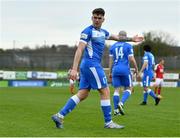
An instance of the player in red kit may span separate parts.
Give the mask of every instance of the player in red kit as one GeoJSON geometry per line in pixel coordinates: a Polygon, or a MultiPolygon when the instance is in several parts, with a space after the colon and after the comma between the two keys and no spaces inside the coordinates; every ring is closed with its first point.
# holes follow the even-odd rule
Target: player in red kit
{"type": "Polygon", "coordinates": [[[159,65],[158,63],[155,67],[155,85],[154,83],[155,89],[155,94],[159,93],[158,94],[158,96],[162,96],[159,94],[161,94],[161,90],[163,83],[164,68],[164,61],[162,58],[159,63],[159,65]]]}

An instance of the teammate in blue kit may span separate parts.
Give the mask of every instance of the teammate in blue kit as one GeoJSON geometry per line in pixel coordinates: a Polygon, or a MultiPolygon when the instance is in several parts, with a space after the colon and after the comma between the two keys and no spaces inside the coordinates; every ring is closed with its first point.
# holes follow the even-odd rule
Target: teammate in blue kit
{"type": "Polygon", "coordinates": [[[52,119],[55,123],[57,128],[62,128],[63,126],[63,120],[66,115],[74,109],[79,102],[87,98],[91,89],[95,89],[99,91],[101,100],[100,101],[101,106],[104,117],[105,124],[104,128],[118,128],[120,129],[125,127],[120,125],[119,125],[113,122],[111,118],[110,92],[107,82],[107,80],[103,69],[101,65],[101,60],[105,45],[105,41],[106,39],[119,41],[132,41],[139,42],[143,40],[143,38],[141,37],[136,36],[132,38],[121,38],[117,35],[110,35],[109,32],[101,28],[101,26],[105,19],[104,20],[105,11],[101,8],[97,8],[92,11],[92,25],[84,29],[81,33],[80,41],[77,49],[75,55],[72,68],[70,72],[70,79],[76,80],[77,70],[79,65],[80,59],[81,61],[80,68],[80,78],[79,91],[67,101],[64,107],[56,114],[52,116],[52,119]],[[84,51],[84,54],[82,60],[81,59],[83,53],[84,51]]]}
{"type": "Polygon", "coordinates": [[[155,61],[154,56],[151,52],[151,47],[148,45],[144,45],[143,49],[144,49],[143,65],[142,66],[140,71],[138,75],[138,76],[140,79],[142,75],[142,81],[142,82],[144,90],[143,95],[143,102],[139,105],[146,105],[147,103],[148,94],[153,97],[155,101],[155,105],[158,105],[160,100],[160,98],[156,96],[153,90],[151,89],[150,88],[150,84],[154,76],[154,71],[155,61]],[[142,74],[142,72],[143,73],[143,77],[142,74]]]}
{"type": "MultiPolygon", "coordinates": [[[[115,89],[113,97],[114,109],[114,115],[123,115],[125,114],[123,108],[124,105],[127,100],[131,94],[132,84],[132,79],[129,62],[131,62],[133,65],[135,69],[135,73],[137,74],[138,73],[138,69],[136,61],[134,57],[134,54],[133,49],[131,44],[124,42],[116,42],[116,43],[112,45],[109,51],[110,51],[110,56],[109,65],[110,73],[109,73],[112,77],[112,84],[115,89]],[[121,101],[119,95],[120,87],[124,87],[123,95],[122,96],[121,101]]],[[[120,30],[119,35],[122,39],[123,37],[125,38],[127,37],[127,33],[125,31],[121,31],[120,30]]]]}

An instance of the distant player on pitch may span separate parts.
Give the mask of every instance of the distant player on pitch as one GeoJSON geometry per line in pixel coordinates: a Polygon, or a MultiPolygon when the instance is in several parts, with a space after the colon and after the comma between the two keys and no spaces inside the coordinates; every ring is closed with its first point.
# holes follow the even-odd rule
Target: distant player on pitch
{"type": "Polygon", "coordinates": [[[143,64],[140,71],[139,70],[138,78],[141,78],[141,74],[143,73],[142,82],[144,90],[143,93],[143,102],[139,105],[146,105],[147,103],[148,94],[152,97],[153,97],[155,101],[155,105],[158,105],[160,100],[160,97],[156,96],[154,92],[150,87],[150,84],[154,76],[154,69],[155,61],[154,56],[151,52],[151,46],[149,45],[144,45],[143,50],[144,50],[143,63],[143,64]]]}
{"type": "Polygon", "coordinates": [[[159,93],[158,94],[158,96],[161,97],[161,90],[163,83],[164,68],[164,59],[161,59],[159,63],[155,66],[155,85],[154,83],[155,90],[155,94],[159,93]]]}
{"type": "MultiPolygon", "coordinates": [[[[130,62],[131,62],[135,69],[135,73],[137,74],[138,73],[138,69],[134,55],[133,49],[131,44],[124,42],[116,42],[116,43],[112,45],[109,51],[110,51],[110,53],[109,57],[110,57],[109,61],[109,65],[110,71],[109,75],[112,76],[112,84],[115,89],[113,97],[114,109],[114,115],[125,115],[123,107],[125,103],[131,94],[132,80],[132,78],[130,68],[130,62]],[[120,87],[124,87],[124,89],[123,94],[121,100],[119,95],[120,87]]],[[[120,31],[119,33],[119,37],[124,38],[122,37],[126,38],[127,37],[127,33],[124,31],[120,31]]]]}

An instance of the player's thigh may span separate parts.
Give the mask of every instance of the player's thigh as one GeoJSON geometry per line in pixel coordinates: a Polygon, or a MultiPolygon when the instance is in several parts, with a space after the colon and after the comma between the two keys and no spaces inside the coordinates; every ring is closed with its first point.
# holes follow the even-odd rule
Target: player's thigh
{"type": "Polygon", "coordinates": [[[107,87],[107,81],[106,76],[102,67],[100,66],[92,66],[94,67],[89,67],[81,68],[80,71],[81,69],[80,80],[80,89],[99,89],[107,87]]]}
{"type": "Polygon", "coordinates": [[[121,77],[119,76],[113,76],[112,79],[112,84],[114,88],[117,88],[122,86],[121,81],[121,77]]]}
{"type": "Polygon", "coordinates": [[[107,83],[107,79],[104,71],[102,67],[100,66],[96,66],[98,67],[89,67],[88,71],[89,70],[88,80],[90,84],[91,88],[96,89],[106,88],[108,86],[107,83]]]}
{"type": "Polygon", "coordinates": [[[130,87],[128,88],[132,87],[132,78],[130,74],[125,75],[121,76],[121,82],[122,86],[124,86],[126,88],[130,87]]]}
{"type": "Polygon", "coordinates": [[[107,88],[103,88],[98,90],[100,94],[101,100],[110,99],[110,92],[109,87],[105,87],[107,88]]]}
{"type": "Polygon", "coordinates": [[[164,80],[162,78],[159,85],[160,85],[161,88],[163,86],[164,80]]]}
{"type": "Polygon", "coordinates": [[[92,89],[90,88],[90,84],[88,80],[89,76],[88,78],[87,72],[86,74],[85,72],[81,70],[80,79],[79,86],[79,90],[88,89],[88,90],[92,89]]]}
{"type": "Polygon", "coordinates": [[[155,84],[157,86],[159,86],[161,82],[161,79],[157,78],[156,77],[155,84]]]}
{"type": "Polygon", "coordinates": [[[89,91],[91,90],[86,89],[82,89],[78,91],[77,95],[78,97],[81,101],[87,98],[89,94],[89,91]]]}
{"type": "Polygon", "coordinates": [[[152,79],[152,77],[147,75],[144,75],[142,81],[143,87],[149,87],[150,85],[150,83],[152,79]]]}

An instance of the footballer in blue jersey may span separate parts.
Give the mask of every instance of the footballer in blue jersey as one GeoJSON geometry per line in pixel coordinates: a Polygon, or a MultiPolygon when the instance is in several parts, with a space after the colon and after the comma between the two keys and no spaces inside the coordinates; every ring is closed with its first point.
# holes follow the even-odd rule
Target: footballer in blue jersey
{"type": "MultiPolygon", "coordinates": [[[[110,69],[110,74],[112,77],[112,84],[115,89],[113,96],[114,110],[114,115],[123,115],[125,114],[123,108],[124,105],[127,100],[131,94],[132,82],[132,80],[130,68],[130,63],[131,61],[135,69],[135,72],[138,73],[138,70],[136,61],[134,57],[133,49],[131,44],[124,42],[116,42],[116,43],[112,45],[109,51],[110,55],[109,67],[110,69]],[[122,98],[120,99],[119,95],[120,87],[124,87],[122,98]]],[[[126,37],[127,35],[128,34],[124,31],[120,31],[119,34],[120,37],[126,37]]]]}
{"type": "Polygon", "coordinates": [[[77,93],[78,94],[73,95],[66,103],[62,109],[60,109],[58,113],[53,115],[52,119],[56,125],[57,128],[62,128],[63,126],[63,121],[64,117],[74,109],[77,105],[80,102],[87,98],[89,94],[91,89],[96,89],[99,91],[100,95],[100,103],[104,118],[105,125],[103,126],[106,128],[116,128],[120,129],[125,127],[120,125],[119,125],[113,122],[111,116],[110,92],[109,88],[107,84],[107,80],[103,69],[101,65],[101,60],[105,45],[105,41],[106,39],[110,40],[121,41],[130,41],[139,42],[143,40],[143,37],[134,36],[133,38],[121,38],[117,35],[110,34],[109,32],[104,29],[101,28],[102,24],[103,23],[105,19],[104,18],[105,13],[104,9],[100,8],[97,8],[92,11],[92,25],[89,26],[82,31],[79,44],[75,54],[72,68],[69,74],[70,79],[75,80],[77,77],[77,70],[79,65],[80,59],[81,61],[80,68],[80,78],[79,89],[77,93]],[[84,51],[84,54],[82,60],[81,60],[81,58],[84,51]]]}
{"type": "Polygon", "coordinates": [[[144,45],[143,50],[144,48],[143,64],[138,76],[140,77],[142,76],[142,84],[144,89],[143,98],[143,102],[139,105],[146,105],[147,103],[148,94],[153,97],[155,101],[155,105],[158,105],[160,100],[160,97],[157,97],[152,89],[150,89],[150,84],[154,76],[154,69],[155,61],[154,56],[151,52],[151,47],[148,45],[144,45]],[[142,73],[143,75],[141,75],[142,73]]]}

